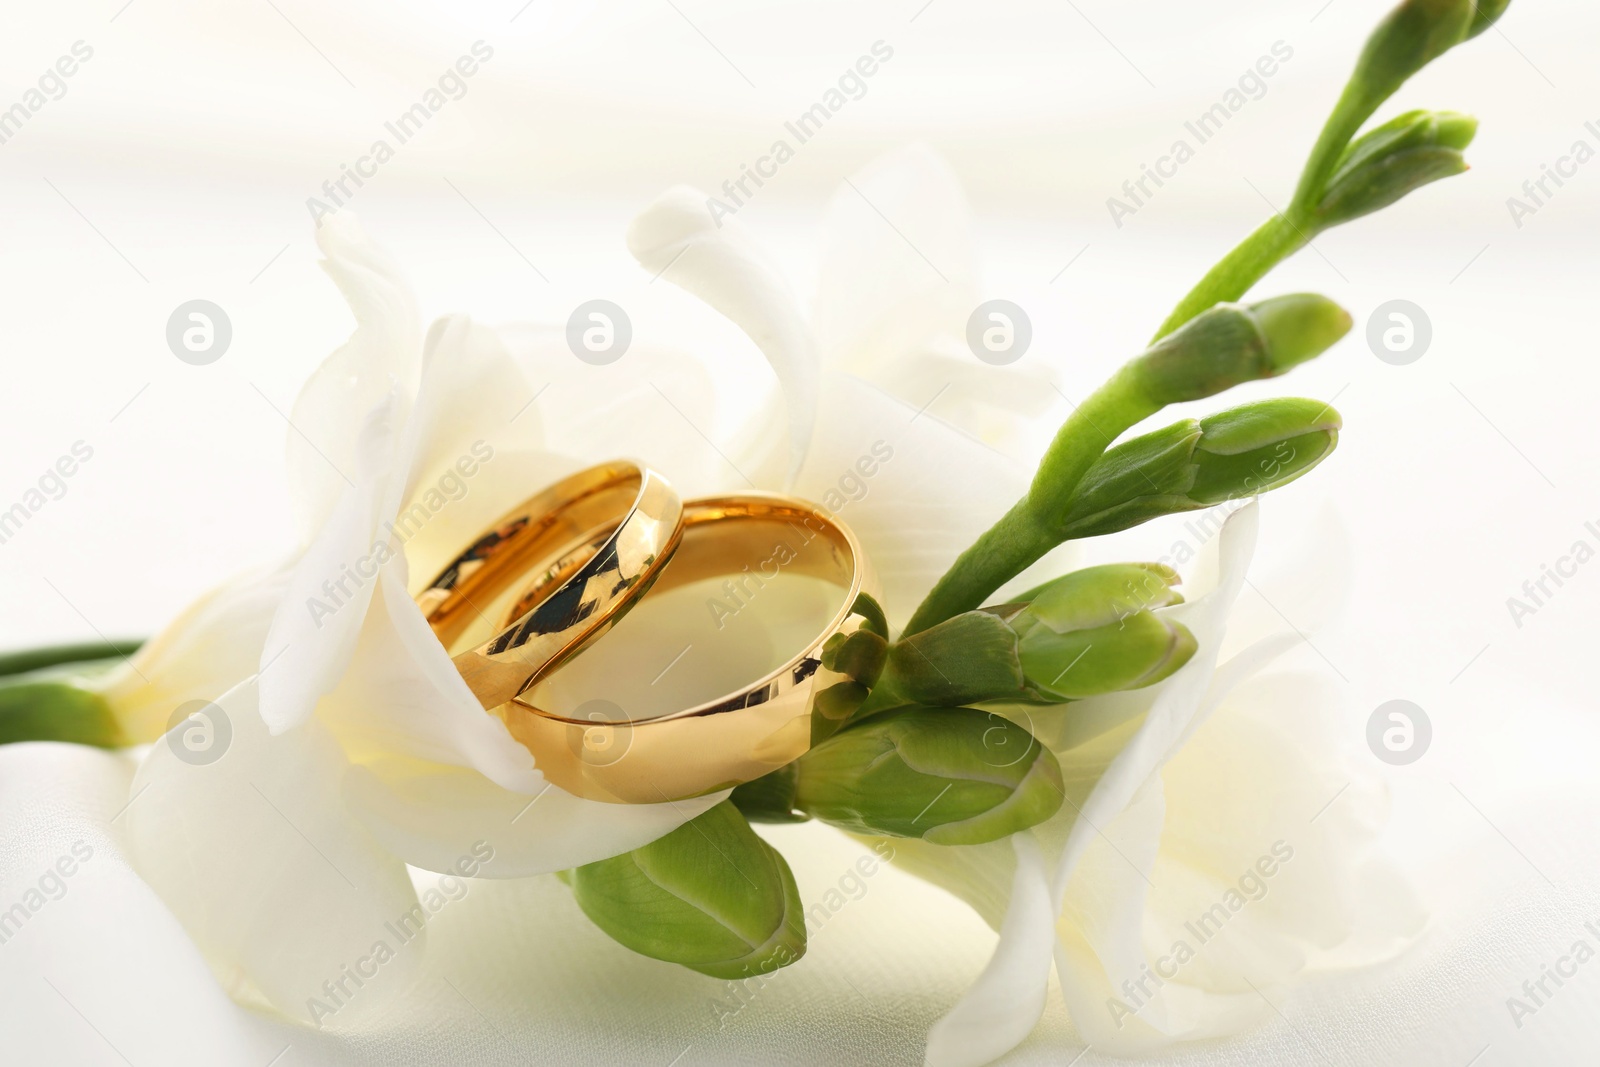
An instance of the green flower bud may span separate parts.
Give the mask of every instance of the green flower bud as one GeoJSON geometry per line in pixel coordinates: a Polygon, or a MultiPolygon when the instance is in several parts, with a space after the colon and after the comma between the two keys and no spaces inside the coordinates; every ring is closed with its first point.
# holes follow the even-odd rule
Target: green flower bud
{"type": "Polygon", "coordinates": [[[1343,419],[1325,402],[1302,398],[1278,398],[1217,413],[1200,421],[1201,434],[1194,455],[1196,476],[1186,495],[1201,507],[1256,495],[1287,485],[1320,463],[1335,449],[1343,419]]]}
{"type": "Polygon", "coordinates": [[[1022,596],[1017,604],[965,613],[903,639],[891,651],[892,686],[906,697],[925,704],[950,706],[1000,700],[1054,703],[1154,684],[1180,668],[1195,653],[1195,639],[1185,627],[1152,614],[1153,610],[1183,601],[1172,586],[1180,580],[1175,570],[1159,564],[1113,564],[1072,572],[1022,596]]]}
{"type": "Polygon", "coordinates": [[[1316,466],[1336,448],[1341,421],[1337,412],[1323,402],[1299,398],[1277,398],[1232,408],[1199,421],[1186,420],[1109,449],[1091,468],[1079,486],[1065,520],[1066,537],[1073,539],[1105,535],[1135,526],[1160,516],[1196,510],[1234,499],[1257,495],[1286,485],[1316,466]]]}
{"type": "MultiPolygon", "coordinates": [[[[1473,0],[1404,0],[1379,25],[1368,39],[1351,80],[1353,86],[1375,106],[1390,96],[1411,76],[1477,31],[1477,10],[1473,0]]],[[[1484,24],[1484,28],[1499,15],[1495,13],[1484,24]]]]}
{"type": "Polygon", "coordinates": [[[1475,135],[1478,121],[1468,116],[1450,112],[1415,111],[1404,114],[1360,137],[1348,149],[1332,175],[1316,211],[1319,227],[1338,225],[1389,206],[1424,185],[1465,172],[1469,168],[1462,154],[1475,135]]]}
{"type": "MultiPolygon", "coordinates": [[[[1095,629],[1059,631],[1039,620],[1022,635],[1018,650],[1021,666],[1041,699],[1057,702],[1146,687],[1165,679],[1189,661],[1198,645],[1188,628],[1148,611],[1141,611],[1095,629]]],[[[1020,624],[1028,619],[1026,610],[1016,623],[1020,624]]]]}
{"type": "Polygon", "coordinates": [[[1309,293],[1279,297],[1250,306],[1220,304],[1201,314],[1130,362],[1126,370],[1138,383],[1143,394],[1154,407],[1206,398],[1245,382],[1274,377],[1320,354],[1343,337],[1351,327],[1350,315],[1329,299],[1309,293]]]}
{"type": "Polygon", "coordinates": [[[909,706],[868,718],[811,750],[798,761],[797,805],[812,816],[857,833],[922,839],[936,844],[959,845],[994,841],[1041,823],[1057,812],[1064,797],[1060,768],[1055,758],[1026,729],[1006,719],[969,708],[933,708],[909,706]]]}
{"type": "Polygon", "coordinates": [[[34,740],[49,740],[115,748],[129,743],[106,700],[98,694],[63,681],[43,680],[19,680],[0,687],[0,744],[34,740]]]}
{"type": "Polygon", "coordinates": [[[584,914],[618,943],[643,955],[678,964],[714,977],[733,980],[769,972],[796,961],[805,953],[806,939],[802,909],[794,877],[781,855],[757,835],[732,803],[723,802],[651,844],[624,854],[574,869],[566,877],[584,914]]]}
{"type": "Polygon", "coordinates": [[[1477,0],[1473,19],[1467,35],[1468,39],[1475,37],[1489,29],[1505,12],[1509,8],[1510,0],[1477,0]]]}

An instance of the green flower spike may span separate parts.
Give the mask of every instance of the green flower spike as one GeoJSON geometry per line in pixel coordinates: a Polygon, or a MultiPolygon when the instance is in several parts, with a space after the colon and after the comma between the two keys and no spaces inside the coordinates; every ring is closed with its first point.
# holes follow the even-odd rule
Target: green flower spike
{"type": "Polygon", "coordinates": [[[909,706],[875,716],[844,730],[798,760],[796,803],[807,814],[853,832],[920,839],[946,845],[976,844],[997,840],[1040,823],[1058,811],[1064,797],[1060,768],[1055,758],[1026,729],[1006,719],[969,708],[932,708],[909,706]]]}
{"type": "Polygon", "coordinates": [[[799,960],[806,950],[806,937],[801,904],[793,875],[781,855],[756,834],[732,803],[723,802],[651,844],[624,854],[576,868],[564,875],[585,915],[617,942],[643,955],[681,965],[710,976],[733,980],[769,972],[799,960]]]}
{"type": "Polygon", "coordinates": [[[1416,111],[1357,138],[1361,130],[1383,104],[1420,70],[1458,45],[1488,29],[1509,9],[1509,0],[1403,0],[1372,32],[1342,93],[1315,142],[1289,204],[1220,260],[1178,305],[1155,334],[1159,340],[1215,304],[1240,299],[1275,266],[1305,247],[1322,231],[1387,207],[1415,189],[1466,170],[1460,155],[1476,131],[1471,119],[1447,113],[1437,115],[1437,128],[1404,130],[1405,125],[1423,126],[1416,111]],[[1398,145],[1387,143],[1399,134],[1415,139],[1398,145]]]}
{"type": "Polygon", "coordinates": [[[1171,568],[1158,564],[1113,564],[1073,572],[1019,598],[1021,603],[965,613],[904,639],[891,650],[891,686],[901,695],[924,704],[954,705],[1003,700],[1055,703],[1151,685],[1168,677],[1192,658],[1197,642],[1187,629],[1152,610],[1181,602],[1182,598],[1172,587],[1180,578],[1171,568]]]}
{"type": "Polygon", "coordinates": [[[1071,535],[1068,526],[1081,482],[1120,434],[1170,404],[1203,399],[1242,383],[1277,376],[1326,351],[1349,331],[1352,319],[1340,306],[1319,295],[1295,294],[1248,305],[1220,305],[1204,312],[1124,365],[1103,386],[1077,406],[1047,450],[1025,497],[963,553],[936,585],[908,622],[905,633],[911,635],[963,612],[975,610],[1001,586],[1071,535]]]}

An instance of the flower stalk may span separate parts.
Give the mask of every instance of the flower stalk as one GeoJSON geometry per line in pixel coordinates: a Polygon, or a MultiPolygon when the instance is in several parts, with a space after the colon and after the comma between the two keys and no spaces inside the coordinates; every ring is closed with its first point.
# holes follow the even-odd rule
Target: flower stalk
{"type": "Polygon", "coordinates": [[[1424,167],[1422,157],[1412,156],[1407,164],[1391,164],[1394,172],[1359,196],[1348,186],[1331,206],[1327,203],[1361,128],[1410,77],[1454,47],[1484,32],[1506,12],[1511,0],[1404,0],[1380,23],[1369,38],[1344,89],[1312,149],[1288,207],[1271,218],[1229,253],[1184,297],[1155,334],[1157,341],[1219,302],[1239,300],[1275,266],[1296,253],[1326,229],[1385,207],[1419,187],[1466,170],[1458,155],[1471,141],[1471,132],[1458,124],[1449,137],[1457,157],[1441,153],[1424,167]]]}
{"type": "Polygon", "coordinates": [[[962,554],[914,613],[904,632],[911,635],[963,612],[978,608],[995,590],[1070,536],[1067,527],[1079,484],[1121,433],[1170,404],[1203,399],[1242,383],[1276,376],[1321,353],[1345,335],[1352,324],[1348,313],[1324,297],[1300,293],[1247,306],[1222,305],[1205,312],[1124,365],[1069,417],[1046,452],[1028,492],[1003,518],[962,554]]]}

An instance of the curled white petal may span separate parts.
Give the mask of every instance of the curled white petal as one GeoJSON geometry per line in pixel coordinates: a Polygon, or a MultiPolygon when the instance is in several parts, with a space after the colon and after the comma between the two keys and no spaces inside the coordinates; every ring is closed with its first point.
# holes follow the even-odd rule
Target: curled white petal
{"type": "Polygon", "coordinates": [[[379,531],[394,474],[392,468],[399,397],[394,392],[368,414],[361,434],[361,445],[352,478],[308,548],[296,564],[261,653],[261,715],[274,732],[282,732],[308,719],[320,698],[334,687],[353,655],[373,590],[370,568],[388,556],[389,533],[379,531]]]}
{"type": "Polygon", "coordinates": [[[930,1032],[925,1060],[926,1067],[978,1067],[994,1060],[1021,1042],[1044,1010],[1053,941],[1039,936],[1040,929],[1053,924],[1054,912],[1044,862],[1037,842],[1026,832],[1012,838],[1016,861],[1010,900],[996,950],[986,968],[957,1005],[937,1022],[930,1032]]]}
{"type": "Polygon", "coordinates": [[[735,218],[712,218],[706,195],[687,187],[677,187],[665,193],[632,222],[627,237],[629,250],[646,270],[658,274],[697,296],[740,327],[764,353],[782,385],[789,415],[791,477],[805,459],[817,414],[820,370],[811,330],[781,272],[735,218]]]}
{"type": "Polygon", "coordinates": [[[325,359],[303,386],[291,410],[288,437],[288,468],[307,540],[319,530],[347,488],[346,476],[357,464],[362,444],[358,434],[369,411],[384,403],[396,388],[406,403],[415,392],[421,365],[421,323],[410,289],[394,261],[367,237],[355,216],[347,210],[326,218],[316,232],[319,246],[326,258],[323,265],[349,303],[358,325],[348,340],[325,359]]]}

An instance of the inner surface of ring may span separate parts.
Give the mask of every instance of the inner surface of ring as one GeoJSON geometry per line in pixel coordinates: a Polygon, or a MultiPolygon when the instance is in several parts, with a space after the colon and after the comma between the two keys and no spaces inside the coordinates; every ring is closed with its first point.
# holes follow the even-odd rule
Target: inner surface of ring
{"type": "MultiPolygon", "coordinates": [[[[685,505],[683,541],[672,561],[660,571],[647,597],[608,636],[528,689],[515,703],[545,718],[591,725],[598,721],[647,722],[749,708],[803,684],[817,668],[820,645],[848,617],[860,583],[854,544],[846,531],[816,510],[790,501],[752,496],[719,499],[685,505]],[[685,682],[700,689],[689,698],[674,701],[667,693],[685,693],[685,682]]],[[[545,595],[552,579],[536,576],[514,610],[545,595]]]]}
{"type": "MultiPolygon", "coordinates": [[[[478,620],[482,607],[531,570],[538,572],[540,586],[547,598],[587,563],[629,512],[639,494],[643,475],[635,468],[612,468],[575,476],[538,495],[507,516],[444,569],[416,599],[439,639],[448,649],[457,643],[466,629],[478,620]],[[594,534],[606,531],[596,542],[594,534]]],[[[525,615],[534,603],[530,603],[506,624],[525,615]]]]}
{"type": "Polygon", "coordinates": [[[587,469],[550,487],[506,516],[449,566],[416,598],[439,639],[451,650],[453,664],[485,709],[503,705],[626,614],[676,549],[682,534],[682,504],[663,477],[624,460],[587,469]],[[522,604],[500,631],[493,628],[503,602],[515,598],[517,585],[535,574],[542,595],[522,604]]]}

